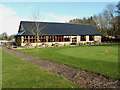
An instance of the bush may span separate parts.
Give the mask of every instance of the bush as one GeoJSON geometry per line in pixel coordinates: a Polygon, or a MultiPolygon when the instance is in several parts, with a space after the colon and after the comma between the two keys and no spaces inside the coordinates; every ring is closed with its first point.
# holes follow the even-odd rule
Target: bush
{"type": "Polygon", "coordinates": [[[81,44],[84,45],[84,43],[81,44]]]}
{"type": "Polygon", "coordinates": [[[36,44],[36,49],[38,46],[38,44],[36,44]]]}
{"type": "Polygon", "coordinates": [[[50,44],[47,44],[47,48],[49,45],[50,44]]]}
{"type": "Polygon", "coordinates": [[[10,47],[11,47],[10,43],[9,46],[10,47]]]}
{"type": "Polygon", "coordinates": [[[96,41],[94,43],[96,46],[96,41]]]}
{"type": "Polygon", "coordinates": [[[9,47],[7,48],[12,49],[12,47],[10,44],[8,45],[9,47]]]}
{"type": "Polygon", "coordinates": [[[17,45],[20,46],[21,46],[21,41],[19,36],[17,40],[17,45]]]}
{"type": "Polygon", "coordinates": [[[38,46],[41,47],[43,45],[41,44],[38,46]]]}
{"type": "Polygon", "coordinates": [[[91,42],[88,44],[91,45],[93,43],[91,42]]]}
{"type": "Polygon", "coordinates": [[[86,43],[83,44],[86,45],[86,43]]]}
{"type": "Polygon", "coordinates": [[[27,43],[27,40],[25,40],[24,43],[27,43]]]}
{"type": "Polygon", "coordinates": [[[82,46],[82,43],[79,43],[79,46],[82,46]]]}
{"type": "Polygon", "coordinates": [[[66,46],[66,43],[64,43],[64,46],[66,46]]]}
{"type": "Polygon", "coordinates": [[[56,48],[58,45],[58,43],[56,43],[56,48]]]}
{"type": "Polygon", "coordinates": [[[6,46],[6,43],[4,43],[4,46],[6,46]]]}

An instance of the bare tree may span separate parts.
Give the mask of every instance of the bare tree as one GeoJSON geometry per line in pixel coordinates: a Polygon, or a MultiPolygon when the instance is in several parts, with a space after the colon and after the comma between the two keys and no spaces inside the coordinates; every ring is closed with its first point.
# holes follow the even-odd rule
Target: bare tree
{"type": "Polygon", "coordinates": [[[106,26],[105,22],[106,24],[106,22],[104,18],[103,19],[103,14],[101,12],[100,14],[96,16],[95,14],[94,19],[94,21],[96,25],[96,28],[100,31],[98,32],[102,33],[103,36],[106,36],[107,34],[106,29],[105,31],[106,26]]]}
{"type": "Polygon", "coordinates": [[[117,28],[116,24],[117,25],[116,21],[117,23],[116,19],[117,21],[116,16],[115,9],[115,5],[113,4],[109,4],[105,7],[107,8],[101,13],[97,16],[95,17],[97,18],[94,18],[97,23],[98,23],[97,26],[99,27],[100,31],[103,35],[103,36],[110,35],[112,36],[113,34],[114,36],[117,29],[117,28]]]}
{"type": "Polygon", "coordinates": [[[111,26],[111,36],[114,35],[115,35],[116,27],[116,18],[115,20],[116,14],[115,10],[116,8],[114,4],[108,4],[106,8],[107,14],[109,18],[109,23],[111,26]]]}
{"type": "Polygon", "coordinates": [[[118,10],[117,10],[119,17],[120,15],[120,0],[116,6],[118,10]]]}
{"type": "Polygon", "coordinates": [[[36,47],[38,51],[38,46],[39,38],[38,37],[40,33],[41,35],[41,31],[45,28],[47,24],[43,25],[40,25],[43,19],[43,17],[40,17],[40,15],[39,10],[38,10],[34,12],[32,16],[33,22],[34,20],[33,24],[34,24],[31,30],[31,31],[33,34],[34,35],[35,35],[37,39],[37,42],[36,47]]]}
{"type": "Polygon", "coordinates": [[[117,8],[118,18],[118,30],[117,34],[120,34],[120,0],[116,6],[117,8]]]}

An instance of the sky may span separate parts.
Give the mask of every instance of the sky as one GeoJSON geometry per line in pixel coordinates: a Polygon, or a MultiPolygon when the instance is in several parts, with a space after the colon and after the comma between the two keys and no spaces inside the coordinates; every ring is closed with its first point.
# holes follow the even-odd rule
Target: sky
{"type": "Polygon", "coordinates": [[[33,13],[37,12],[35,11],[39,12],[40,16],[44,22],[69,22],[67,21],[77,18],[83,19],[81,18],[85,17],[87,18],[94,15],[98,15],[100,13],[105,9],[106,5],[113,3],[113,4],[117,4],[118,2],[114,1],[116,2],[36,2],[9,2],[5,1],[7,2],[1,2],[0,5],[0,34],[4,33],[2,32],[7,32],[8,36],[9,35],[17,34],[19,27],[20,21],[29,21],[33,20],[32,17],[33,17],[33,13]]]}

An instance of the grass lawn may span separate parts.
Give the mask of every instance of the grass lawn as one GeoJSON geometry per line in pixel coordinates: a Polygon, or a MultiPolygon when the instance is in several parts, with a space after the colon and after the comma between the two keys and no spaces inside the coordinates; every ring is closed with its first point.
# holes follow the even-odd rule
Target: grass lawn
{"type": "Polygon", "coordinates": [[[81,87],[67,80],[62,77],[60,77],[56,75],[51,74],[46,71],[45,71],[38,67],[30,63],[22,61],[21,59],[11,54],[4,51],[2,51],[2,88],[76,88],[81,87]]]}
{"type": "Polygon", "coordinates": [[[118,77],[118,46],[116,45],[109,46],[107,45],[105,46],[88,46],[87,48],[84,46],[80,47],[82,46],[78,46],[70,47],[72,46],[60,47],[53,47],[39,48],[39,50],[37,51],[33,49],[25,49],[18,50],[16,51],[20,51],[34,56],[49,60],[56,62],[57,62],[71,66],[86,70],[104,75],[111,78],[117,79],[119,78],[120,80],[120,77],[118,77]],[[107,54],[106,52],[107,49],[107,54]]]}

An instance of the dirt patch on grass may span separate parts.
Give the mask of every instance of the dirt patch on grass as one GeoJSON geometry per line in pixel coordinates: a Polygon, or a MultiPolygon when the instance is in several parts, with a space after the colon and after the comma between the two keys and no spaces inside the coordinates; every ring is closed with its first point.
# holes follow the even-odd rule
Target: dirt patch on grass
{"type": "Polygon", "coordinates": [[[33,56],[26,54],[16,51],[10,50],[4,47],[3,49],[8,52],[13,54],[25,61],[30,62],[38,66],[39,67],[40,67],[49,72],[63,77],[77,84],[78,84],[84,88],[120,88],[120,81],[116,79],[111,79],[107,77],[103,76],[101,76],[101,75],[86,71],[87,70],[82,70],[72,67],[70,67],[66,65],[53,62],[48,60],[44,60],[39,58],[37,58],[33,56]]]}

